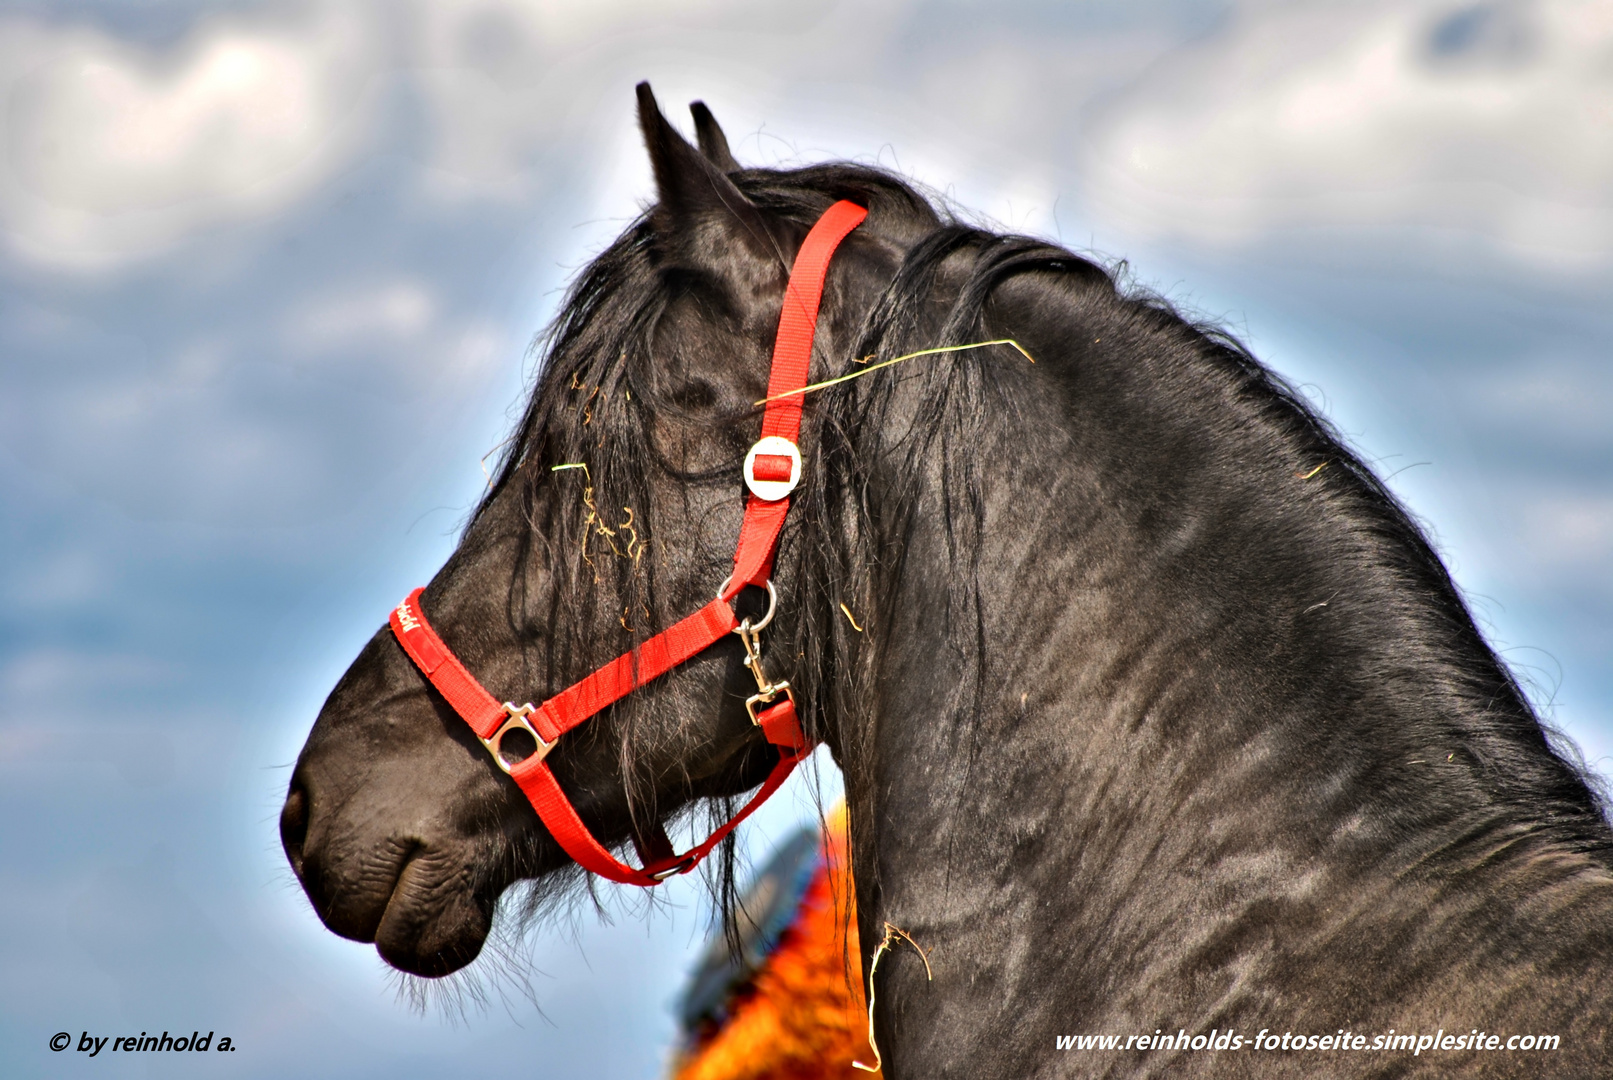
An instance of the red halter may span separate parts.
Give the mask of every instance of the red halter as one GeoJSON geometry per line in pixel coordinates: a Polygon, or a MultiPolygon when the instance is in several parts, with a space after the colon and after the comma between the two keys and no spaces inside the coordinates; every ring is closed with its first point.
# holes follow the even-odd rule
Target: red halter
{"type": "Polygon", "coordinates": [[[788,682],[770,682],[763,673],[757,635],[771,620],[777,599],[769,579],[779,533],[803,468],[797,447],[803,395],[778,398],[806,386],[818,309],[830,258],[843,238],[865,218],[867,210],[843,200],[829,208],[811,229],[795,259],[785,296],[773,356],[761,439],[746,456],[743,471],[749,492],[733,570],[713,602],[536,707],[498,702],[463,665],[424,618],[418,588],[391,613],[390,628],[407,654],[487,747],[496,762],[515,780],[557,842],[580,866],[612,881],[647,886],[690,870],[776,790],[811,749],[802,731],[788,682]],[[738,813],[699,845],[676,856],[658,825],[648,843],[635,838],[645,868],[637,869],[616,859],[586,828],[543,760],[561,736],[638,688],[719,641],[730,632],[739,632],[760,690],[745,703],[753,721],[779,751],[779,760],[760,788],[738,813]],[[729,602],[747,585],[767,587],[771,598],[767,614],[757,626],[737,620],[729,602]],[[499,754],[500,739],[513,728],[526,729],[537,742],[537,751],[511,765],[499,754]]]}

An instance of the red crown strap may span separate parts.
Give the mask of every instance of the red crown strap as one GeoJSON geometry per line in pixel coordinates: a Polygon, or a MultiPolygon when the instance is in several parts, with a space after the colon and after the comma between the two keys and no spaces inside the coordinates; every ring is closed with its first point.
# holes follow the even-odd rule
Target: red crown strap
{"type": "MultiPolygon", "coordinates": [[[[549,744],[611,704],[717,642],[739,625],[728,602],[748,584],[765,585],[770,573],[779,532],[788,509],[788,495],[771,502],[752,494],[748,498],[736,552],[734,574],[721,597],[544,702],[530,719],[539,737],[549,744]]],[[[694,867],[779,787],[810,750],[791,699],[786,698],[756,716],[766,740],[779,750],[779,760],[759,789],[735,816],[684,855],[663,857],[638,870],[618,860],[591,834],[558,784],[542,753],[533,754],[508,770],[561,847],[585,869],[617,882],[649,886],[694,867]]],[[[841,240],[866,217],[866,209],[840,200],[814,224],[797,255],[783,302],[768,389],[769,399],[803,388],[808,379],[816,321],[829,261],[841,240]]],[[[418,588],[390,614],[393,635],[425,676],[483,740],[490,739],[512,714],[481,686],[436,633],[420,608],[418,588]]],[[[798,440],[802,408],[799,394],[766,404],[761,434],[798,440]]],[[[791,458],[757,454],[757,478],[789,480],[791,458]]],[[[660,830],[648,843],[658,853],[663,847],[660,830]]]]}
{"type": "MultiPolygon", "coordinates": [[[[829,262],[840,242],[866,217],[867,210],[843,199],[829,208],[813,226],[795,258],[785,295],[773,354],[767,396],[772,399],[807,386],[817,318],[829,262]]],[[[804,395],[797,394],[767,403],[761,437],[778,436],[798,442],[804,395]]]]}
{"type": "MultiPolygon", "coordinates": [[[[770,400],[807,386],[817,316],[830,259],[841,241],[866,217],[867,210],[843,199],[829,208],[812,227],[795,259],[781,312],[767,393],[770,400]]],[[[789,496],[770,503],[751,493],[748,498],[732,576],[724,599],[732,599],[746,584],[762,586],[769,578],[777,540],[789,507],[789,496]]],[[[763,416],[762,437],[779,436],[797,443],[804,395],[797,394],[768,402],[763,416]]]]}

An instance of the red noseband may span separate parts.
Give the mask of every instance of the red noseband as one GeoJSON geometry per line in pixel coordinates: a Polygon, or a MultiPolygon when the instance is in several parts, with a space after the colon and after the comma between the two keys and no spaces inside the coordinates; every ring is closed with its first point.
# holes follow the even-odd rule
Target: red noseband
{"type": "Polygon", "coordinates": [[[560,846],[585,869],[617,882],[648,886],[691,869],[777,789],[812,748],[803,734],[788,683],[769,681],[762,670],[758,633],[772,619],[773,607],[757,627],[736,619],[729,602],[747,585],[766,587],[775,601],[769,577],[789,499],[802,471],[798,447],[803,395],[794,392],[806,387],[817,315],[828,264],[838,244],[865,218],[867,210],[842,200],[824,212],[806,237],[791,269],[773,355],[761,440],[747,457],[744,471],[749,493],[732,573],[713,602],[537,706],[500,703],[478,682],[436,633],[420,608],[421,589],[417,589],[390,614],[392,633],[419,669],[487,746],[495,761],[515,780],[560,846]],[[733,818],[688,852],[676,856],[657,825],[653,841],[639,844],[643,870],[619,861],[589,833],[543,760],[560,737],[621,698],[732,633],[739,633],[759,689],[747,702],[747,710],[768,741],[779,750],[779,760],[758,791],[733,818]],[[522,728],[536,740],[537,751],[511,765],[499,753],[500,740],[513,728],[522,728]]]}

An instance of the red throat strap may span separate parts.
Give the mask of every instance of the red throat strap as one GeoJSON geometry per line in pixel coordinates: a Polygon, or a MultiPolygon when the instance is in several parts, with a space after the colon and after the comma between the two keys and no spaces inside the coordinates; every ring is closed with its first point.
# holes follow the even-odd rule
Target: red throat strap
{"type": "MultiPolygon", "coordinates": [[[[734,572],[718,599],[535,707],[500,703],[477,681],[434,630],[421,609],[418,588],[391,613],[390,624],[395,637],[417,667],[480,738],[523,791],[554,838],[571,857],[589,871],[617,882],[648,886],[691,869],[777,789],[812,748],[803,734],[793,701],[787,695],[754,716],[767,741],[779,750],[779,760],[756,793],[733,818],[684,855],[667,855],[637,869],[616,859],[590,832],[555,779],[544,758],[560,737],[613,703],[719,641],[740,626],[728,602],[747,585],[766,585],[790,498],[764,499],[753,491],[748,498],[736,551],[734,572]],[[496,736],[511,726],[525,727],[538,741],[538,751],[510,766],[498,757],[496,736]]],[[[867,210],[842,200],[829,208],[811,229],[795,259],[783,302],[767,394],[771,400],[807,385],[817,316],[830,259],[843,238],[865,218],[867,210]]],[[[798,442],[803,395],[767,402],[761,434],[798,442]]],[[[790,480],[791,457],[766,453],[756,455],[754,478],[768,483],[790,480]]],[[[658,826],[647,847],[660,848],[658,826]]]]}

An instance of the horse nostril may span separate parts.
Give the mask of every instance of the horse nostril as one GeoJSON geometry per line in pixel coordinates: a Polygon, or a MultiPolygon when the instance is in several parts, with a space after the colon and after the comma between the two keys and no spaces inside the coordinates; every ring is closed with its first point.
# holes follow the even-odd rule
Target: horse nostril
{"type": "Polygon", "coordinates": [[[303,867],[303,848],[308,828],[310,800],[302,786],[294,781],[280,815],[280,831],[284,849],[295,873],[301,878],[303,867]]]}

